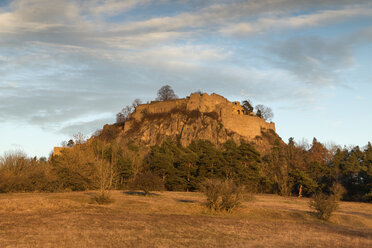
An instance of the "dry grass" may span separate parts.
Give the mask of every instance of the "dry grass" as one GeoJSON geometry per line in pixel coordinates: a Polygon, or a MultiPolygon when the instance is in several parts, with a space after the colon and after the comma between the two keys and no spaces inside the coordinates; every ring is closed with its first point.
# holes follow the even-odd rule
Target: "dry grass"
{"type": "Polygon", "coordinates": [[[88,203],[94,192],[86,192],[43,194],[33,193],[0,195],[0,247],[372,247],[372,204],[342,202],[338,211],[331,218],[329,223],[316,220],[308,206],[308,198],[281,197],[273,195],[257,195],[254,202],[246,202],[232,214],[209,212],[203,205],[205,197],[198,193],[172,192],[158,192],[154,195],[147,197],[127,192],[117,191],[111,193],[115,200],[114,204],[102,206],[88,203]]]}

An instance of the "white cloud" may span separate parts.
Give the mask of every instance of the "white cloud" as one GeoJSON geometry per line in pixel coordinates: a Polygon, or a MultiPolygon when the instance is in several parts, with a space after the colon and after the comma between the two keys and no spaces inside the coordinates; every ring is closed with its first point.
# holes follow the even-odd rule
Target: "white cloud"
{"type": "Polygon", "coordinates": [[[317,92],[311,85],[333,84],[337,78],[335,72],[352,66],[354,57],[348,43],[335,43],[315,39],[308,41],[300,38],[279,42],[275,41],[265,49],[270,40],[261,40],[259,45],[243,39],[221,36],[220,29],[238,23],[237,27],[231,26],[230,34],[240,33],[253,34],[273,29],[309,27],[343,20],[342,16],[349,18],[370,13],[368,2],[365,8],[359,6],[364,2],[358,1],[357,6],[351,7],[349,1],[340,1],[334,6],[334,1],[265,0],[261,1],[206,1],[201,4],[196,1],[183,2],[178,0],[176,7],[191,3],[195,6],[186,10],[171,8],[172,12],[153,13],[147,17],[127,17],[110,23],[108,16],[127,14],[129,10],[145,9],[149,12],[155,7],[167,9],[174,1],[163,1],[160,7],[158,1],[140,0],[119,1],[49,0],[16,0],[0,11],[0,121],[20,121],[47,128],[73,130],[62,125],[67,122],[76,127],[87,124],[78,120],[83,115],[98,115],[103,112],[112,111],[113,115],[136,97],[150,100],[162,84],[171,83],[181,96],[195,90],[214,91],[232,96],[242,93],[254,96],[258,100],[312,102],[317,92]],[[291,16],[301,10],[310,14],[291,16]],[[13,87],[7,82],[12,82],[18,87],[13,87]]]}
{"type": "Polygon", "coordinates": [[[271,32],[280,31],[284,29],[299,29],[318,26],[325,26],[337,22],[344,22],[348,19],[355,18],[368,17],[372,15],[372,6],[365,6],[361,7],[333,10],[319,11],[315,13],[293,16],[288,16],[264,17],[252,22],[241,22],[232,24],[221,29],[222,34],[242,36],[263,33],[266,32],[271,32]]]}
{"type": "Polygon", "coordinates": [[[128,11],[138,6],[144,5],[149,3],[153,0],[124,0],[126,1],[118,0],[103,0],[99,1],[95,0],[96,1],[90,1],[87,3],[91,6],[89,10],[92,14],[97,15],[114,15],[128,11]]]}

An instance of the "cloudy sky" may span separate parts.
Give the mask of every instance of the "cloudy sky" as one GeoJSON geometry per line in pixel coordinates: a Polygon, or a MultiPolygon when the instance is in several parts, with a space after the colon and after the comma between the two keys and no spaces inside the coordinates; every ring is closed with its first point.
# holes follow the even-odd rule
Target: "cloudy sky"
{"type": "Polygon", "coordinates": [[[154,99],[157,91],[162,85],[170,84],[179,96],[183,97],[196,90],[219,93],[231,100],[251,99],[254,104],[265,104],[273,109],[278,134],[285,140],[292,136],[297,140],[317,138],[323,142],[333,142],[343,145],[366,145],[372,138],[372,2],[368,0],[249,0],[245,1],[209,0],[43,0],[0,0],[0,154],[10,150],[21,149],[31,156],[47,156],[53,148],[79,131],[87,135],[100,128],[106,123],[114,122],[116,113],[136,98],[146,101],[154,99]]]}

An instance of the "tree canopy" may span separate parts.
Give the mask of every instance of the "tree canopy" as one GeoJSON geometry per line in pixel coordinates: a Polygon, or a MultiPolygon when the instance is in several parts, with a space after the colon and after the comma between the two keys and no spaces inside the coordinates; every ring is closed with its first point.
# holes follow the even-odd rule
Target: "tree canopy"
{"type": "Polygon", "coordinates": [[[177,99],[178,97],[173,90],[170,85],[164,85],[166,86],[162,86],[158,91],[156,100],[159,101],[164,101],[168,100],[177,99]]]}
{"type": "Polygon", "coordinates": [[[260,104],[255,107],[256,111],[256,115],[266,120],[267,121],[271,121],[274,116],[274,115],[271,108],[270,107],[266,107],[265,105],[260,104]]]}

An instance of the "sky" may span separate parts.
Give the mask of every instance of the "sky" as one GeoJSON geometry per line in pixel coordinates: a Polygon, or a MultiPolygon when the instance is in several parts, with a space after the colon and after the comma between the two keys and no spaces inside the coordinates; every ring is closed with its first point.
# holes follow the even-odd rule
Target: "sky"
{"type": "Polygon", "coordinates": [[[123,0],[0,0],[0,155],[7,151],[21,150],[32,156],[48,156],[52,149],[79,132],[89,136],[105,124],[115,122],[115,114],[138,97],[143,103],[155,99],[158,89],[164,85],[171,85],[177,95],[182,98],[198,90],[222,95],[231,101],[251,100],[255,104],[263,104],[272,108],[278,134],[286,141],[290,137],[311,142],[313,137],[324,143],[365,146],[372,138],[372,2],[368,0],[249,0],[245,1],[209,0],[123,0]]]}

